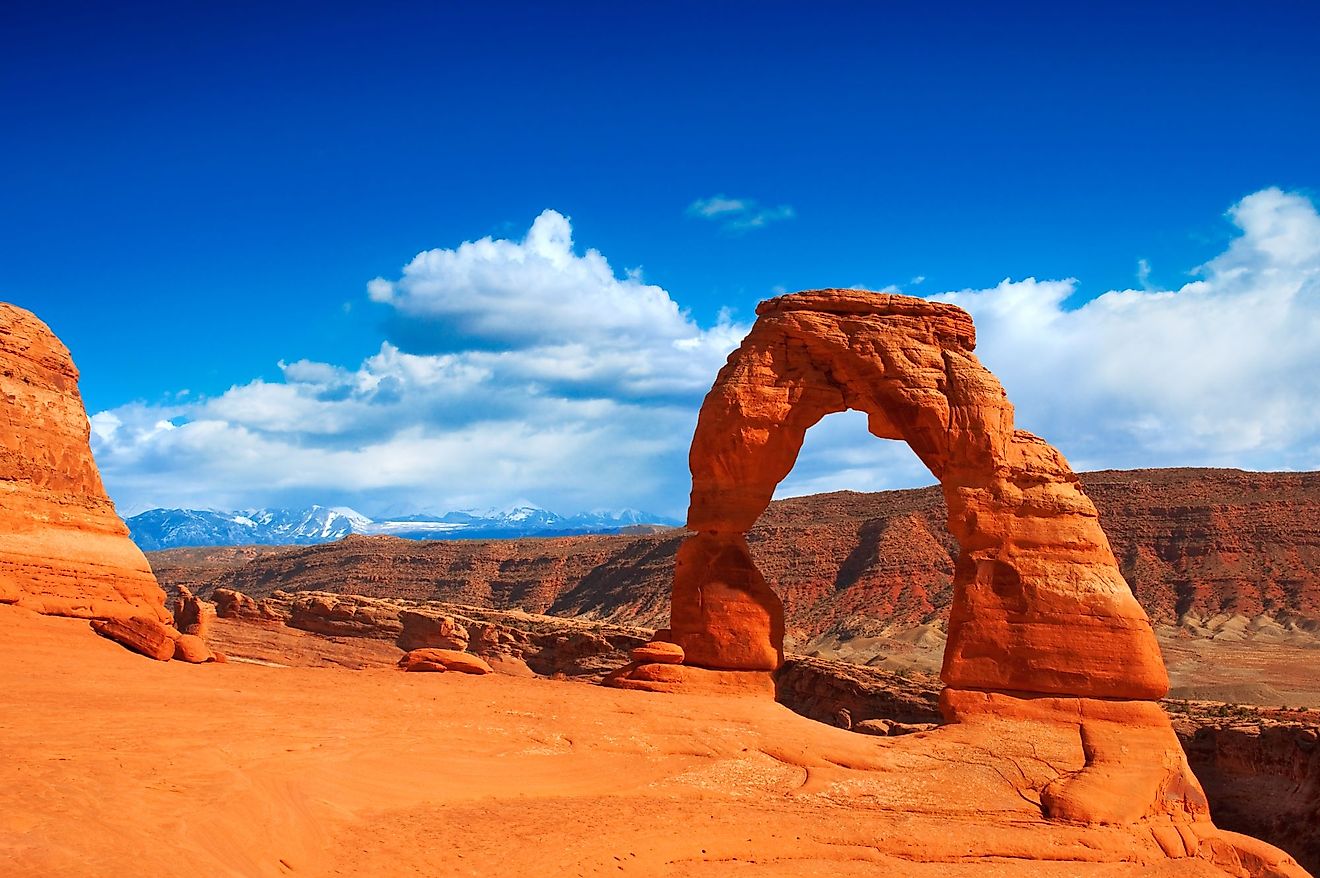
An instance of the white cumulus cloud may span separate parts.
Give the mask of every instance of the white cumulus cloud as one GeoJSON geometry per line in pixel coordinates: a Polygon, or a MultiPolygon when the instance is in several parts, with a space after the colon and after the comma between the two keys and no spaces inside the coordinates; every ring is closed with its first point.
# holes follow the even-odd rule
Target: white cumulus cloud
{"type": "Polygon", "coordinates": [[[452,349],[416,354],[389,340],[355,368],[304,359],[280,363],[282,380],[239,383],[218,396],[161,406],[132,404],[94,415],[94,449],[112,494],[126,514],[157,505],[225,507],[312,502],[353,505],[371,514],[498,505],[523,496],[564,511],[632,505],[674,515],[683,510],[671,475],[681,471],[699,400],[724,359],[748,329],[723,311],[713,325],[702,327],[661,288],[644,282],[638,270],[617,275],[598,251],[576,252],[567,218],[545,210],[522,240],[485,239],[417,254],[394,282],[378,278],[369,284],[369,297],[393,307],[410,337],[452,349]]]}
{"type": "MultiPolygon", "coordinates": [[[[977,322],[978,356],[1000,378],[1016,408],[1016,423],[1058,446],[1077,470],[1171,466],[1223,466],[1253,469],[1320,470],[1320,216],[1307,196],[1270,188],[1241,199],[1227,214],[1239,232],[1223,253],[1191,272],[1194,279],[1173,290],[1152,287],[1146,261],[1139,262],[1139,280],[1145,288],[1109,291],[1073,309],[1065,305],[1077,290],[1077,280],[1006,280],[991,288],[945,292],[931,297],[965,307],[977,322]]],[[[910,454],[885,448],[866,434],[863,419],[836,415],[809,432],[801,463],[780,488],[782,496],[848,488],[862,490],[921,482],[910,454]]]]}
{"type": "MultiPolygon", "coordinates": [[[[243,382],[212,398],[180,397],[166,405],[129,404],[92,416],[94,450],[112,495],[126,514],[157,505],[231,507],[315,502],[355,506],[370,514],[500,505],[523,497],[563,511],[628,505],[681,515],[689,486],[686,454],[700,401],[726,357],[749,328],[725,313],[705,326],[638,271],[616,272],[600,252],[575,248],[568,218],[546,210],[522,239],[486,239],[418,254],[394,280],[375,279],[368,293],[396,318],[378,351],[355,365],[295,359],[282,363],[280,380],[243,382]]],[[[1006,280],[996,286],[935,294],[970,310],[978,325],[978,355],[1000,377],[1017,409],[1018,423],[1059,446],[1077,468],[1195,465],[1320,469],[1320,215],[1306,196],[1269,189],[1245,197],[1227,215],[1238,231],[1225,250],[1176,288],[1148,288],[1110,291],[1074,308],[1076,280],[1006,280]]],[[[908,449],[869,437],[861,417],[838,414],[810,431],[800,461],[780,493],[911,486],[931,481],[908,449]]],[[[718,219],[749,209],[726,198],[708,207],[718,219]]]]}
{"type": "Polygon", "coordinates": [[[950,292],[934,297],[965,307],[978,323],[978,355],[1001,378],[1017,408],[1018,424],[1056,443],[1082,468],[1179,465],[1222,465],[1252,468],[1320,468],[1320,265],[1320,218],[1313,203],[1301,195],[1269,188],[1246,197],[1228,212],[1240,233],[1221,254],[1195,270],[1195,279],[1175,289],[1112,290],[1070,310],[1064,304],[1076,289],[1076,281],[1005,281],[990,289],[950,292]]]}

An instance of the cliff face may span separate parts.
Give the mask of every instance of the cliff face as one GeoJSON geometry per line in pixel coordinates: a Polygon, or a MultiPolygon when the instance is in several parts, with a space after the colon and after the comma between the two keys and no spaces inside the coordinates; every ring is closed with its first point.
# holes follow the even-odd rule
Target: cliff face
{"type": "Polygon", "coordinates": [[[1320,620],[1320,473],[1250,473],[1234,470],[1170,469],[1096,472],[1082,477],[1088,492],[1095,500],[1125,575],[1146,610],[1160,622],[1203,621],[1225,613],[1252,617],[1263,614],[1282,619],[1297,616],[1320,620]]]}
{"type": "Polygon", "coordinates": [[[0,302],[0,602],[17,603],[40,613],[97,618],[117,618],[140,615],[168,621],[163,595],[141,550],[133,543],[104,490],[89,447],[90,426],[77,386],[78,374],[67,349],[38,318],[24,310],[0,302]]]}
{"type": "Polygon", "coordinates": [[[1313,871],[1320,869],[1320,724],[1313,720],[1264,721],[1254,716],[1231,721],[1186,721],[1177,725],[1188,759],[1212,803],[1214,820],[1219,827],[1260,837],[1289,851],[1305,867],[1313,871]]]}
{"type": "MultiPolygon", "coordinates": [[[[1079,478],[1095,503],[1123,573],[1155,623],[1197,625],[1223,615],[1264,616],[1320,630],[1320,473],[1248,473],[1231,470],[1172,469],[1084,473],[1079,478]]],[[[263,596],[278,588],[433,599],[655,626],[666,624],[674,558],[682,531],[665,534],[473,542],[415,542],[383,537],[354,537],[326,546],[250,552],[240,549],[171,550],[150,555],[162,583],[206,588],[220,585],[263,596]]],[[[798,644],[825,634],[872,635],[905,630],[943,618],[951,599],[956,544],[945,526],[945,509],[937,488],[864,494],[843,492],[775,501],[747,535],[752,556],[784,603],[788,633],[798,644]]]]}

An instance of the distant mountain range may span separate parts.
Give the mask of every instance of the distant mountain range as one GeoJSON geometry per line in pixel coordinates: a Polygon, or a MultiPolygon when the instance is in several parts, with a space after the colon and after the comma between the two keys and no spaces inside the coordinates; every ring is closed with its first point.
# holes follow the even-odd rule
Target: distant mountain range
{"type": "Polygon", "coordinates": [[[184,547],[239,545],[309,545],[335,541],[350,534],[394,536],[409,539],[498,539],[524,537],[615,533],[657,526],[666,527],[681,524],[674,519],[630,509],[590,512],[564,516],[534,505],[517,505],[503,509],[454,511],[438,515],[415,514],[376,521],[349,508],[314,505],[304,509],[268,509],[233,511],[155,508],[126,519],[133,540],[145,551],[184,547]]]}

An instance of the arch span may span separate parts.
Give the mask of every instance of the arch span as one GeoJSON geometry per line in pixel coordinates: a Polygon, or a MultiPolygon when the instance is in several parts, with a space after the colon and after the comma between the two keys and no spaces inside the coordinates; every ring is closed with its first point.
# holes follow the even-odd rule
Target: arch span
{"type": "Polygon", "coordinates": [[[1061,454],[1046,442],[1013,426],[1013,409],[999,381],[974,357],[975,331],[970,316],[956,306],[903,296],[844,290],[821,290],[783,296],[760,303],[752,330],[721,371],[702,406],[690,453],[693,484],[687,526],[695,532],[680,548],[672,597],[671,638],[685,649],[687,664],[714,669],[773,670],[782,662],[783,607],[750,556],[745,537],[796,460],[806,430],[827,414],[854,408],[866,413],[871,434],[908,443],[943,486],[951,530],[960,546],[942,678],[949,688],[1128,699],[1157,699],[1167,693],[1168,679],[1149,620],[1123,580],[1094,508],[1061,454]]]}

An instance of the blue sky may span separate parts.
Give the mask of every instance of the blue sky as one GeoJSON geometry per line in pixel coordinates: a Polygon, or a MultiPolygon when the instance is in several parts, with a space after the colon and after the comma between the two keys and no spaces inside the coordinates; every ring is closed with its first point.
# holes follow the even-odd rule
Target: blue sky
{"type": "MultiPolygon", "coordinates": [[[[156,505],[238,506],[311,501],[352,504],[372,513],[532,500],[559,509],[628,505],[680,513],[687,493],[685,451],[699,398],[760,299],[781,290],[841,285],[954,297],[977,315],[986,361],[1001,374],[1025,425],[1057,443],[1079,467],[1196,464],[1302,469],[1320,466],[1320,430],[1297,411],[1317,387],[1304,371],[1318,346],[1313,216],[1320,173],[1320,66],[1313,61],[1318,8],[1308,3],[987,7],[983,4],[496,4],[199,4],[90,6],[10,3],[0,49],[0,297],[37,311],[74,350],[107,484],[124,512],[156,505]],[[448,255],[404,273],[419,252],[448,255]],[[1224,315],[1246,315],[1221,339],[1224,315]]],[[[854,419],[819,426],[786,490],[888,487],[927,481],[904,450],[866,439],[854,419]]]]}

